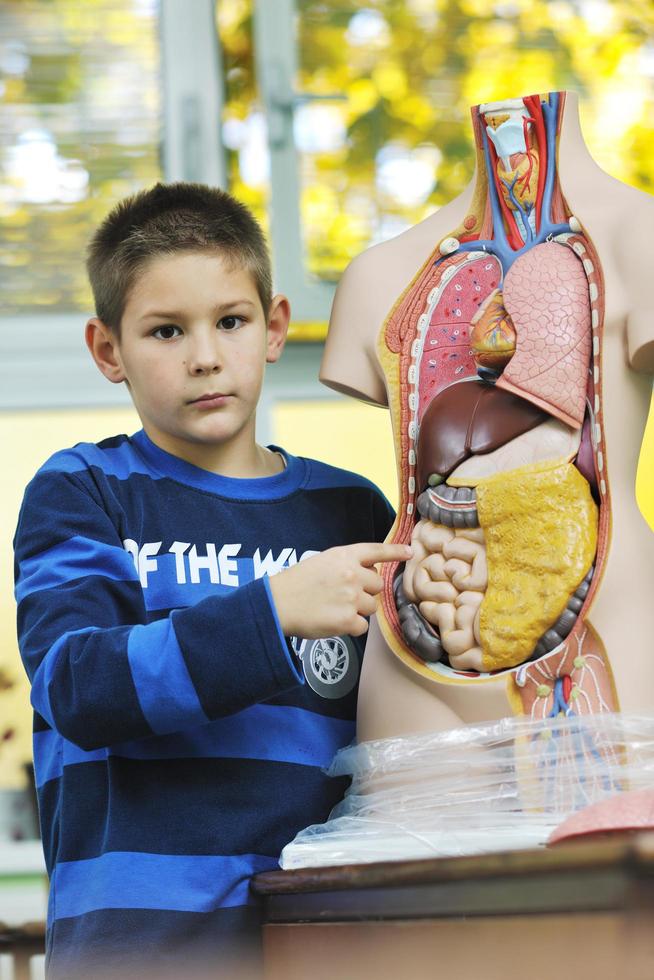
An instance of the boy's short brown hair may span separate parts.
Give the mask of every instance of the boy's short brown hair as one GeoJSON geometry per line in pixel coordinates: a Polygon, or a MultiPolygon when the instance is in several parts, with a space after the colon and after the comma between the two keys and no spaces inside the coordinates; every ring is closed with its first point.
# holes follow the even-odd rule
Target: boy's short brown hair
{"type": "Polygon", "coordinates": [[[178,182],[169,184],[159,183],[119,202],[99,226],[89,244],[87,259],[87,271],[95,299],[96,315],[118,335],[128,295],[140,271],[149,259],[159,256],[191,251],[216,251],[247,270],[252,275],[265,315],[269,311],[272,295],[272,279],[269,255],[262,230],[250,211],[226,192],[202,184],[178,182]]]}

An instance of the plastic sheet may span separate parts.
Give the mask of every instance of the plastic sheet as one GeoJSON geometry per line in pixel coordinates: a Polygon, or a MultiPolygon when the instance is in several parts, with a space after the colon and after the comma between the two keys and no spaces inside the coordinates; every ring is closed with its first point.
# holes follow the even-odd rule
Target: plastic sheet
{"type": "Polygon", "coordinates": [[[575,811],[625,790],[654,789],[654,715],[598,714],[540,719],[511,718],[434,733],[382,740],[353,745],[338,752],[327,772],[331,776],[352,776],[351,786],[343,802],[333,810],[327,823],[306,828],[282,851],[281,866],[286,869],[389,860],[466,855],[544,845],[553,829],[575,811]]]}

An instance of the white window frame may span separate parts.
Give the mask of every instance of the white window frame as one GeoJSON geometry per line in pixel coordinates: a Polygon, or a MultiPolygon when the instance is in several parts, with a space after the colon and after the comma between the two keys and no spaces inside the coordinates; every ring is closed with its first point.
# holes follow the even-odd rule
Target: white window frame
{"type": "Polygon", "coordinates": [[[297,49],[295,37],[295,0],[254,0],[254,49],[258,82],[267,123],[270,159],[271,201],[270,223],[272,252],[276,286],[291,298],[295,321],[327,321],[336,285],[308,276],[301,234],[300,188],[298,157],[294,139],[294,112],[299,105],[309,100],[318,101],[322,100],[295,92],[297,69],[297,49]]]}
{"type": "MultiPolygon", "coordinates": [[[[162,152],[165,180],[192,180],[225,185],[225,170],[220,138],[220,121],[223,95],[220,52],[215,29],[215,6],[213,0],[160,0],[160,27],[163,86],[163,141],[162,152]]],[[[88,311],[0,316],[0,409],[8,410],[77,407],[121,406],[129,403],[129,395],[123,385],[110,385],[97,371],[86,349],[83,336],[86,319],[93,313],[88,311]]]]}
{"type": "MultiPolygon", "coordinates": [[[[198,181],[224,187],[227,181],[224,149],[220,137],[224,92],[221,50],[215,22],[215,0],[160,0],[160,27],[163,88],[163,139],[162,152],[164,179],[198,181]]],[[[268,120],[271,159],[272,251],[276,287],[291,296],[295,321],[327,321],[335,287],[306,276],[301,237],[298,164],[293,135],[293,111],[301,98],[294,93],[296,58],[294,35],[295,0],[255,0],[255,50],[260,90],[268,120]]],[[[121,406],[129,404],[129,396],[123,385],[111,385],[98,373],[84,345],[83,328],[92,311],[0,316],[0,410],[121,406]]],[[[317,381],[322,344],[292,344],[285,355],[285,363],[300,372],[302,397],[327,394],[317,381]]],[[[293,379],[287,370],[270,373],[263,402],[293,388],[293,379]]]]}

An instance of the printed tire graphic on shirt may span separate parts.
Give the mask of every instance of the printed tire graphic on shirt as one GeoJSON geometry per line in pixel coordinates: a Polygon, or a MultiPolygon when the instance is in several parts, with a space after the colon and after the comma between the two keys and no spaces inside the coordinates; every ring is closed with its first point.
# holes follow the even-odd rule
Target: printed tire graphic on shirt
{"type": "Polygon", "coordinates": [[[294,648],[303,665],[303,671],[307,682],[314,692],[326,699],[339,699],[349,694],[356,684],[359,676],[359,666],[356,646],[348,635],[312,640],[300,640],[293,643],[294,648]]]}

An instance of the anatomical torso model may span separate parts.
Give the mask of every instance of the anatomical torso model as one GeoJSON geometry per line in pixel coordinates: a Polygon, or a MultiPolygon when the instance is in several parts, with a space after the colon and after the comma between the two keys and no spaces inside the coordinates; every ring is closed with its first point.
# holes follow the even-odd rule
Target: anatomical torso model
{"type": "Polygon", "coordinates": [[[366,740],[513,715],[542,718],[645,708],[654,701],[654,538],[636,506],[634,483],[654,371],[654,264],[649,257],[654,213],[653,199],[610,178],[593,163],[582,141],[573,93],[550,93],[480,105],[472,111],[477,153],[477,179],[460,197],[399,238],[367,251],[350,265],[337,292],[321,375],[326,384],[390,408],[398,470],[399,506],[391,540],[413,542],[413,558],[404,566],[388,566],[376,624],[372,623],[360,689],[359,737],[366,740]]]}

